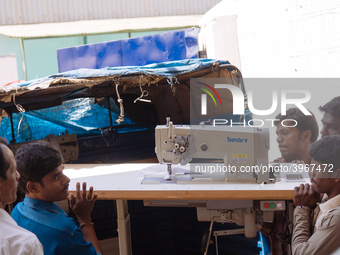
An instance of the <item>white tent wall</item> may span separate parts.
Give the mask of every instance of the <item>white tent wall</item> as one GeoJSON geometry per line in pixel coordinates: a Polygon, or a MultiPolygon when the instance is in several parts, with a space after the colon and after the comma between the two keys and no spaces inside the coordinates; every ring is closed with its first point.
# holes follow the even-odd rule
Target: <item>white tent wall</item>
{"type": "Polygon", "coordinates": [[[240,69],[241,69],[240,55],[239,50],[239,44],[237,36],[237,26],[236,28],[237,16],[236,15],[232,15],[228,16],[222,16],[216,17],[212,20],[200,28],[199,39],[200,50],[206,50],[207,58],[218,59],[223,59],[227,60],[240,69]]]}
{"type": "MultiPolygon", "coordinates": [[[[202,49],[205,45],[208,58],[226,59],[240,68],[245,79],[245,85],[247,93],[252,89],[254,96],[254,105],[256,109],[270,109],[272,102],[272,94],[278,80],[273,81],[271,85],[268,80],[261,83],[248,78],[339,78],[340,74],[338,70],[340,55],[340,1],[334,0],[315,1],[311,0],[278,0],[274,1],[268,0],[224,0],[207,12],[200,20],[201,33],[199,38],[202,49]],[[217,41],[210,45],[218,37],[231,41],[224,44],[217,41]],[[218,30],[214,24],[223,21],[225,25],[219,24],[218,30]],[[239,53],[239,60],[236,58],[239,53]],[[227,17],[224,21],[222,17],[227,17]],[[234,43],[238,40],[238,45],[234,43]]],[[[338,79],[329,80],[319,79],[301,79],[284,85],[277,93],[281,93],[282,88],[294,88],[305,89],[312,93],[312,99],[304,106],[314,113],[320,129],[322,128],[321,119],[323,114],[318,110],[318,106],[323,105],[336,96],[340,96],[340,90],[338,79]]],[[[270,130],[270,146],[269,157],[271,161],[280,155],[276,141],[275,126],[265,124],[270,130]]],[[[275,112],[265,118],[272,119],[281,112],[280,103],[275,112]]],[[[265,116],[257,116],[253,114],[253,119],[262,118],[265,116]]]]}
{"type": "Polygon", "coordinates": [[[243,77],[340,77],[337,68],[337,61],[340,57],[340,2],[335,0],[316,1],[308,0],[278,0],[274,1],[266,0],[224,0],[206,13],[200,20],[200,26],[205,38],[201,38],[206,42],[208,58],[228,59],[232,63],[242,68],[243,77]],[[218,36],[226,41],[231,41],[224,44],[217,42],[212,46],[208,43],[218,36]],[[235,56],[239,50],[240,65],[235,56]],[[219,25],[218,30],[214,24],[224,22],[224,25],[219,25]],[[237,24],[232,24],[235,18],[237,24]],[[236,27],[235,32],[230,29],[236,27]],[[233,42],[238,41],[238,46],[233,42]]]}

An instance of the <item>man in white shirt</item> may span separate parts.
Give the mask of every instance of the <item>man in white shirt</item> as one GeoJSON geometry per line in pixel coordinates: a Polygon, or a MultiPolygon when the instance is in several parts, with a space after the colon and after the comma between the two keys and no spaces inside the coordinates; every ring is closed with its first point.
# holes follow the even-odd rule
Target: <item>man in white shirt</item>
{"type": "Polygon", "coordinates": [[[18,226],[16,222],[11,217],[4,209],[7,204],[13,203],[16,199],[16,194],[18,185],[18,181],[20,176],[16,169],[16,163],[12,151],[6,146],[7,142],[6,138],[0,137],[0,255],[43,255],[43,249],[41,244],[34,234],[18,226]]]}

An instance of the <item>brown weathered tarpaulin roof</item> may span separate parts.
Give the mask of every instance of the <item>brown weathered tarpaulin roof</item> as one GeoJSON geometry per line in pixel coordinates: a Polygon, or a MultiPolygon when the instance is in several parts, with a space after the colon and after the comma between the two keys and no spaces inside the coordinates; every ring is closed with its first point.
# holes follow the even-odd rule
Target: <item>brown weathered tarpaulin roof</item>
{"type": "MultiPolygon", "coordinates": [[[[190,121],[190,78],[232,78],[234,86],[243,86],[241,73],[237,68],[231,65],[215,62],[214,63],[201,69],[175,75],[171,78],[157,75],[157,74],[142,73],[126,74],[110,76],[78,78],[64,77],[57,77],[46,80],[42,79],[41,83],[37,82],[28,88],[13,86],[5,91],[0,91],[0,116],[6,116],[8,113],[20,111],[21,108],[27,111],[51,107],[60,104],[65,101],[77,98],[90,97],[100,98],[105,97],[122,98],[124,107],[124,99],[125,95],[134,95],[137,99],[141,94],[141,90],[147,90],[148,96],[144,98],[151,101],[157,111],[158,119],[162,122],[169,116],[176,124],[190,121]]],[[[230,102],[223,108],[216,108],[215,116],[232,112],[232,96],[228,91],[220,96],[230,102]]]]}

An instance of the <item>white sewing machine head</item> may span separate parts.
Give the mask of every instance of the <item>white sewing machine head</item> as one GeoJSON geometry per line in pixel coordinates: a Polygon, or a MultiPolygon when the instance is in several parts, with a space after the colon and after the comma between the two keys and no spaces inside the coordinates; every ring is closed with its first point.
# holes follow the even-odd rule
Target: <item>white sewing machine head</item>
{"type": "Polygon", "coordinates": [[[163,125],[157,126],[155,130],[156,146],[155,150],[160,163],[175,164],[179,164],[184,165],[190,162],[191,173],[196,172],[219,172],[220,176],[229,182],[246,182],[269,183],[269,177],[268,155],[269,145],[269,130],[264,128],[219,126],[205,125],[175,125],[167,118],[167,125],[163,125]]]}

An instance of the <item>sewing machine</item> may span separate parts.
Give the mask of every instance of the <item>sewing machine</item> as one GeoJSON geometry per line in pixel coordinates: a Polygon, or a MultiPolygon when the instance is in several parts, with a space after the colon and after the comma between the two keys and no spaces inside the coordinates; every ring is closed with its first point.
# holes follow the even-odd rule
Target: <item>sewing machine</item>
{"type": "Polygon", "coordinates": [[[242,126],[238,127],[205,125],[174,125],[168,117],[166,125],[157,126],[155,130],[156,150],[158,161],[162,164],[167,164],[167,175],[165,179],[169,182],[175,182],[178,184],[186,184],[182,177],[176,175],[172,170],[174,164],[179,164],[183,166],[190,162],[190,181],[199,182],[209,181],[220,182],[264,183],[270,183],[270,178],[268,162],[269,138],[269,130],[265,128],[247,127],[242,126]]]}
{"type": "MultiPolygon", "coordinates": [[[[206,125],[175,125],[167,118],[167,124],[155,128],[156,145],[155,149],[160,165],[167,169],[165,175],[156,177],[145,176],[142,184],[150,184],[173,183],[198,187],[194,184],[205,184],[211,187],[222,184],[227,185],[232,189],[252,186],[254,190],[261,189],[261,185],[271,185],[278,180],[284,184],[289,179],[279,179],[280,173],[273,172],[273,166],[268,163],[269,137],[269,129],[261,128],[240,126],[238,127],[206,125]],[[178,166],[187,168],[188,172],[175,173],[178,166]]],[[[144,200],[144,206],[174,206],[197,207],[197,217],[199,221],[211,221],[210,228],[206,230],[202,242],[202,251],[206,254],[210,241],[211,234],[215,236],[215,242],[217,246],[217,237],[223,235],[244,234],[249,238],[254,238],[264,222],[273,222],[274,211],[284,211],[287,207],[292,213],[292,205],[281,199],[260,199],[256,200],[179,200],[175,201],[163,200],[144,200]],[[219,231],[212,231],[213,222],[226,223],[234,223],[245,228],[219,231]]],[[[282,166],[277,163],[276,168],[282,166]]],[[[298,180],[303,181],[303,178],[298,180]]]]}

